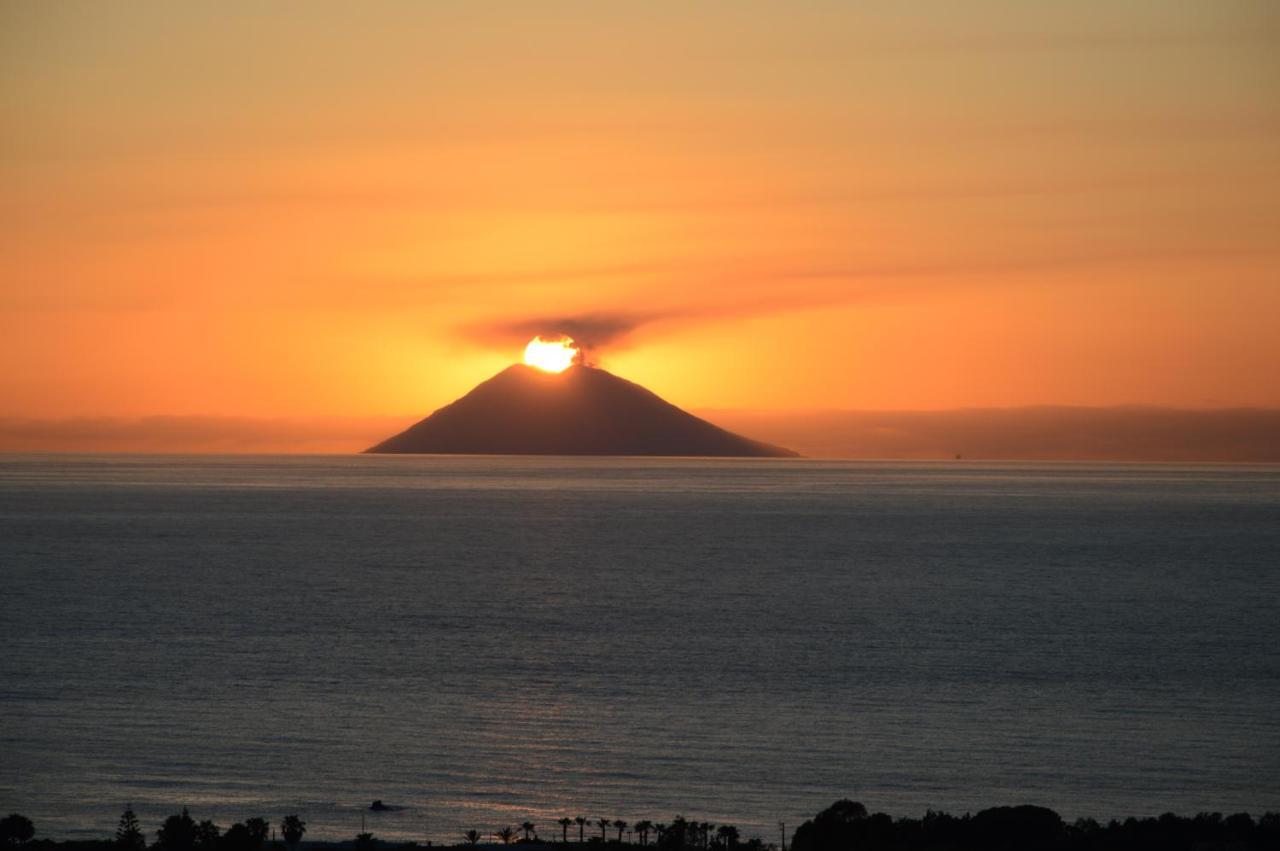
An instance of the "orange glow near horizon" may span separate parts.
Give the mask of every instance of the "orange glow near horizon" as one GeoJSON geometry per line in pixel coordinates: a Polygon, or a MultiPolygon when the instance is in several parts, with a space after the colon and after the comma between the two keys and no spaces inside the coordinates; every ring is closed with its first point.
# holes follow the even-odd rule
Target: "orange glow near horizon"
{"type": "Polygon", "coordinates": [[[580,353],[573,340],[567,337],[551,340],[546,340],[537,335],[527,345],[524,351],[523,360],[525,364],[550,373],[560,373],[567,369],[579,359],[580,353]]]}
{"type": "Polygon", "coordinates": [[[686,408],[772,411],[936,409],[1038,405],[1280,406],[1280,250],[1280,78],[1273,12],[1242,0],[1210,4],[933,2],[912,13],[891,5],[822,3],[786,12],[762,3],[599,5],[570,0],[540,7],[368,2],[356,8],[326,3],[228,12],[215,4],[13,4],[0,27],[0,418],[424,416],[502,369],[535,333],[552,329],[574,337],[600,365],[686,408]]]}

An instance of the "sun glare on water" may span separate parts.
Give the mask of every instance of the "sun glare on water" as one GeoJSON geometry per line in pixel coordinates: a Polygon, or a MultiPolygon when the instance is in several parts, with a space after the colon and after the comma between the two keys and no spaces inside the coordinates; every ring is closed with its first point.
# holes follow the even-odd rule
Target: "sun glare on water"
{"type": "Polygon", "coordinates": [[[554,340],[545,340],[540,337],[536,337],[528,343],[524,352],[524,360],[525,364],[547,372],[558,373],[563,371],[573,364],[580,352],[572,339],[565,337],[554,340]]]}

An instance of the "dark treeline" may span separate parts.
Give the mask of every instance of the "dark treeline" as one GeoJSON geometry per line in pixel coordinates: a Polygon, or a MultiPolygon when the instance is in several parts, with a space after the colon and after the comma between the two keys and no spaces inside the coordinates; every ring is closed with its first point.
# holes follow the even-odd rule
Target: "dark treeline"
{"type": "MultiPolygon", "coordinates": [[[[997,807],[959,816],[930,811],[921,818],[896,818],[884,813],[869,813],[861,803],[843,799],[799,826],[782,849],[755,836],[744,840],[735,826],[689,820],[677,815],[670,823],[566,816],[556,821],[549,843],[592,847],[651,848],[661,851],[1107,851],[1123,849],[1159,851],[1280,851],[1280,813],[1269,812],[1255,819],[1249,814],[1202,813],[1188,818],[1170,813],[1154,818],[1129,818],[1101,824],[1089,818],[1067,823],[1054,810],[1030,805],[997,807]]],[[[296,851],[307,826],[296,814],[284,817],[278,825],[281,842],[276,842],[268,821],[254,817],[223,830],[211,821],[197,821],[185,810],[166,819],[149,844],[131,808],[122,815],[114,839],[56,843],[46,839],[35,840],[32,822],[17,813],[0,820],[0,849],[88,851],[259,851],[265,848],[296,851]]],[[[547,844],[531,821],[486,832],[467,830],[455,845],[467,848],[483,844],[547,844]]],[[[361,833],[346,842],[332,844],[370,851],[378,847],[419,848],[416,842],[381,842],[370,833],[361,833]]]]}
{"type": "MultiPolygon", "coordinates": [[[[113,839],[96,841],[55,843],[47,839],[34,841],[35,828],[31,821],[18,814],[11,814],[0,821],[0,849],[34,849],[52,846],[100,851],[200,851],[262,851],[272,831],[269,824],[264,818],[251,818],[242,823],[234,823],[224,831],[211,820],[195,821],[185,807],[180,813],[167,817],[155,834],[155,839],[149,843],[132,808],[127,808],[121,816],[113,839]]],[[[283,845],[294,851],[306,831],[305,823],[296,815],[284,816],[279,825],[283,845]]]]}
{"type": "Polygon", "coordinates": [[[1245,812],[1225,817],[1219,813],[1204,813],[1188,818],[1168,813],[1157,818],[1113,820],[1104,825],[1087,818],[1068,824],[1053,810],[1035,806],[996,807],[960,817],[930,811],[922,818],[895,818],[883,813],[870,814],[861,803],[843,799],[802,825],[794,832],[790,851],[874,851],[880,849],[1001,851],[1105,851],[1109,849],[1139,849],[1143,851],[1251,851],[1255,849],[1280,849],[1280,813],[1270,812],[1255,820],[1245,812]]]}

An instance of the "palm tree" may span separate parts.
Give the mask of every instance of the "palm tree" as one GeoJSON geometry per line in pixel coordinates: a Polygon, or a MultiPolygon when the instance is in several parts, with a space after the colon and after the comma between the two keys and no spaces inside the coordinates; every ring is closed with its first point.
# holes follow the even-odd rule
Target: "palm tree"
{"type": "Polygon", "coordinates": [[[725,849],[730,849],[736,846],[739,840],[739,832],[737,828],[731,825],[721,825],[717,830],[717,834],[721,847],[725,849]]]}
{"type": "Polygon", "coordinates": [[[618,834],[618,842],[622,843],[622,834],[628,825],[628,823],[624,820],[618,819],[613,822],[613,826],[617,828],[618,834]]]}
{"type": "Polygon", "coordinates": [[[709,840],[712,832],[716,826],[715,824],[707,822],[702,822],[700,825],[700,831],[704,850],[709,847],[709,840]]]}
{"type": "Polygon", "coordinates": [[[677,815],[669,826],[663,831],[669,836],[671,844],[679,848],[694,844],[694,837],[695,829],[693,823],[687,821],[681,815],[677,815]]]}
{"type": "Polygon", "coordinates": [[[579,841],[580,843],[584,842],[584,829],[587,819],[581,816],[578,816],[573,819],[579,827],[579,841]]]}
{"type": "Polygon", "coordinates": [[[656,834],[656,840],[658,844],[661,844],[662,840],[668,829],[668,826],[664,823],[658,823],[653,826],[653,828],[656,834]]]}
{"type": "Polygon", "coordinates": [[[506,826],[495,833],[495,836],[502,841],[505,846],[511,843],[515,837],[516,832],[511,826],[506,826]]]}
{"type": "Polygon", "coordinates": [[[574,819],[567,817],[562,817],[557,822],[562,828],[562,843],[567,843],[567,830],[569,825],[573,823],[574,819]]]}
{"type": "Polygon", "coordinates": [[[642,846],[646,845],[649,832],[653,829],[653,823],[647,820],[638,821],[634,826],[635,830],[640,839],[640,843],[642,846]]]}
{"type": "Polygon", "coordinates": [[[602,830],[601,840],[606,840],[606,832],[611,823],[610,819],[603,818],[599,818],[596,823],[602,830]]]}
{"type": "Polygon", "coordinates": [[[524,838],[526,842],[530,841],[530,833],[535,829],[536,825],[528,821],[522,822],[521,828],[524,833],[524,838]]]}
{"type": "Polygon", "coordinates": [[[473,846],[477,845],[482,835],[476,830],[469,830],[462,834],[467,843],[473,846]]]}

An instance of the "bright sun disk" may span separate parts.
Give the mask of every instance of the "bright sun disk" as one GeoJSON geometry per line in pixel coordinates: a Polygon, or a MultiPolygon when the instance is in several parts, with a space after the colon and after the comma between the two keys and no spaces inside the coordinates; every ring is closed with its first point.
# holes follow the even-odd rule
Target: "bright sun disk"
{"type": "Polygon", "coordinates": [[[528,365],[547,372],[558,373],[563,371],[573,364],[580,352],[572,338],[564,337],[553,340],[545,340],[539,336],[529,342],[524,352],[524,362],[528,365]]]}

